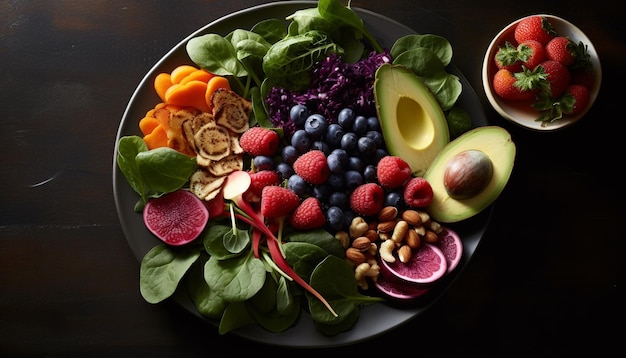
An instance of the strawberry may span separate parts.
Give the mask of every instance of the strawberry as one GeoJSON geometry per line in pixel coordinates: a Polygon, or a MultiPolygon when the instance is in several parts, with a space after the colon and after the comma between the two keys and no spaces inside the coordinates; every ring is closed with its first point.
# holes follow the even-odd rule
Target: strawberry
{"type": "Polygon", "coordinates": [[[384,193],[383,189],[379,184],[373,183],[367,183],[356,187],[350,196],[350,205],[354,212],[360,215],[369,216],[374,216],[382,209],[384,202],[384,193]]]}
{"type": "Polygon", "coordinates": [[[556,33],[552,25],[547,18],[536,15],[523,18],[516,26],[514,32],[514,37],[518,44],[522,43],[528,40],[534,40],[539,42],[543,45],[546,45],[550,40],[556,36],[556,33]]]}
{"type": "Polygon", "coordinates": [[[252,202],[258,202],[261,197],[262,189],[267,186],[280,184],[280,178],[278,173],[274,171],[270,170],[263,170],[255,172],[250,172],[251,183],[250,186],[244,195],[247,201],[252,202]]]}
{"type": "Polygon", "coordinates": [[[403,198],[406,204],[412,207],[417,208],[423,208],[428,206],[432,202],[434,193],[432,187],[428,181],[422,177],[415,177],[409,180],[404,188],[403,194],[403,198]]]}
{"type": "Polygon", "coordinates": [[[498,47],[498,49],[494,57],[495,66],[499,69],[506,69],[512,72],[516,72],[522,69],[521,68],[522,62],[520,61],[517,47],[513,46],[509,41],[505,41],[504,45],[498,47]]]}
{"type": "Polygon", "coordinates": [[[276,154],[280,143],[280,139],[277,133],[273,130],[267,128],[255,126],[250,128],[243,133],[242,134],[239,139],[239,143],[245,152],[254,156],[272,156],[276,154]]]}
{"type": "Polygon", "coordinates": [[[563,113],[568,114],[574,115],[579,113],[583,111],[588,106],[590,99],[590,92],[588,88],[583,85],[577,84],[573,84],[567,87],[562,97],[560,102],[563,113]]]}
{"type": "Polygon", "coordinates": [[[494,75],[493,82],[493,88],[497,95],[503,99],[508,100],[528,100],[533,98],[537,92],[534,88],[529,86],[518,80],[519,73],[515,74],[506,69],[501,69],[494,75]]]}
{"type": "Polygon", "coordinates": [[[562,36],[557,36],[548,42],[545,47],[547,59],[559,62],[566,66],[570,66],[575,62],[577,55],[576,48],[576,44],[566,37],[562,36]]]}
{"type": "Polygon", "coordinates": [[[326,219],[322,210],[320,201],[315,197],[308,197],[303,200],[290,216],[289,221],[290,226],[296,229],[303,230],[310,230],[322,227],[325,223],[326,219]]]}
{"type": "Polygon", "coordinates": [[[550,93],[552,98],[557,98],[561,96],[569,84],[570,84],[571,76],[569,69],[565,66],[559,62],[552,60],[547,60],[543,62],[537,67],[541,67],[546,75],[546,78],[549,83],[550,87],[550,93]]]}
{"type": "Polygon", "coordinates": [[[285,216],[289,214],[299,205],[300,201],[299,197],[292,191],[286,188],[279,186],[265,186],[261,193],[261,214],[266,218],[277,218],[285,216]]]}
{"type": "Polygon", "coordinates": [[[328,178],[330,174],[330,170],[328,166],[325,154],[320,150],[310,150],[297,158],[293,165],[294,172],[311,184],[316,185],[324,183],[328,178]]]}
{"type": "Polygon", "coordinates": [[[394,189],[402,186],[411,176],[412,172],[408,163],[400,157],[388,155],[378,161],[376,174],[380,185],[386,189],[394,189]]]}
{"type": "Polygon", "coordinates": [[[517,50],[518,55],[518,59],[522,62],[523,65],[530,69],[533,69],[542,62],[546,60],[546,51],[544,47],[540,42],[533,40],[526,40],[518,45],[517,50]]]}

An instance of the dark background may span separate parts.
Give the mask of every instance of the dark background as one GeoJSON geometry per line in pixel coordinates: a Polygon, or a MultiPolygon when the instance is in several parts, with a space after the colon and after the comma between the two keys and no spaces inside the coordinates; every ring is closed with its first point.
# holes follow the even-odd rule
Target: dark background
{"type": "MultiPolygon", "coordinates": [[[[626,240],[624,229],[623,131],[624,112],[623,95],[626,55],[623,1],[527,1],[511,4],[498,1],[352,1],[352,5],[380,13],[421,32],[442,35],[452,43],[455,63],[476,90],[491,123],[508,129],[518,147],[514,173],[496,204],[491,224],[470,264],[456,282],[431,309],[404,326],[369,341],[350,346],[318,351],[370,355],[372,350],[428,357],[476,353],[485,356],[561,356],[590,352],[599,357],[610,351],[623,352],[626,240]],[[514,19],[536,13],[556,14],[572,22],[588,35],[600,56],[603,73],[602,89],[593,108],[577,125],[556,132],[540,133],[522,129],[498,116],[489,105],[482,89],[480,73],[484,53],[493,36],[514,19]],[[417,19],[433,19],[425,29],[417,19]]],[[[166,52],[194,31],[220,17],[265,1],[38,1],[0,0],[0,165],[0,356],[106,356],[201,357],[224,352],[262,349],[264,353],[287,353],[293,350],[254,343],[233,335],[219,336],[214,328],[172,303],[150,305],[139,294],[139,265],[129,248],[115,210],[111,180],[113,151],[118,124],[132,93],[145,74],[166,52]]]]}

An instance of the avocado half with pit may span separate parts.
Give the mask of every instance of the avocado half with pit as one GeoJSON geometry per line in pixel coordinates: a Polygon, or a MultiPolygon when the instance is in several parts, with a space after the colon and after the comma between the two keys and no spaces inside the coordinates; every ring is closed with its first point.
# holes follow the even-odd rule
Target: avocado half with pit
{"type": "Polygon", "coordinates": [[[422,176],[435,157],[450,141],[449,130],[445,115],[436,99],[420,78],[413,72],[403,65],[383,64],[377,70],[375,75],[374,92],[378,117],[389,154],[400,157],[408,163],[415,176],[422,176]]]}
{"type": "Polygon", "coordinates": [[[485,126],[475,128],[463,134],[448,144],[436,157],[424,175],[425,179],[429,182],[433,190],[433,199],[427,210],[433,219],[442,223],[452,223],[467,219],[479,213],[495,201],[505,187],[510,177],[514,164],[516,153],[516,147],[509,133],[503,128],[496,126],[485,126]]]}

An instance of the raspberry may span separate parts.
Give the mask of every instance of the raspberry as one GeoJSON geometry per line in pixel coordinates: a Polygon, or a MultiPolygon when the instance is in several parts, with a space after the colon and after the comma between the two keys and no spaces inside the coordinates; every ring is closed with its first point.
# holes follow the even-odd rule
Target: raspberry
{"type": "Polygon", "coordinates": [[[322,227],[325,223],[326,219],[322,210],[320,202],[316,197],[308,197],[302,201],[292,214],[289,220],[291,227],[302,230],[309,230],[322,227]]]}
{"type": "Polygon", "coordinates": [[[366,216],[374,216],[382,209],[384,202],[384,192],[382,187],[375,183],[367,183],[359,186],[353,191],[350,197],[350,207],[358,214],[366,216]]]}
{"type": "Polygon", "coordinates": [[[416,208],[423,208],[428,206],[431,202],[433,198],[433,191],[431,186],[429,182],[425,179],[421,177],[414,177],[408,181],[404,189],[403,196],[405,203],[409,206],[416,208]]]}
{"type": "Polygon", "coordinates": [[[272,156],[276,154],[280,143],[280,139],[277,133],[270,129],[256,126],[250,128],[241,135],[238,142],[245,152],[254,156],[272,156]]]}
{"type": "Polygon", "coordinates": [[[323,184],[328,179],[330,172],[325,155],[321,150],[310,150],[297,158],[293,165],[294,171],[307,182],[314,185],[323,184]]]}
{"type": "Polygon", "coordinates": [[[292,191],[286,188],[279,186],[267,186],[263,188],[261,196],[261,214],[267,218],[276,218],[285,216],[292,212],[300,203],[299,197],[292,191]]]}
{"type": "Polygon", "coordinates": [[[250,174],[251,182],[250,186],[246,192],[245,195],[246,200],[252,202],[259,202],[263,188],[267,186],[280,184],[280,178],[278,173],[274,171],[270,170],[262,170],[257,172],[251,172],[250,174]]]}
{"type": "Polygon", "coordinates": [[[401,158],[396,156],[385,156],[377,163],[377,175],[380,185],[386,189],[394,189],[403,185],[411,176],[411,169],[407,162],[401,158]]]}

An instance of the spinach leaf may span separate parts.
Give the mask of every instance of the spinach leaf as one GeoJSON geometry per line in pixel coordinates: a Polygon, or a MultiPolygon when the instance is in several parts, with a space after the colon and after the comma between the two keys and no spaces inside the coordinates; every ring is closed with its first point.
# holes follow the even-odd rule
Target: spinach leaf
{"type": "Polygon", "coordinates": [[[250,315],[248,311],[246,302],[240,301],[236,302],[232,302],[228,304],[221,318],[218,330],[219,334],[223,335],[231,331],[236,329],[256,322],[253,316],[250,315]]]}
{"type": "MultiPolygon", "coordinates": [[[[261,326],[271,332],[281,332],[292,326],[297,320],[300,314],[301,307],[293,297],[289,294],[287,298],[283,296],[285,292],[275,280],[268,275],[264,287],[254,296],[250,300],[246,301],[249,312],[261,326]],[[286,307],[283,303],[286,298],[289,302],[286,307]],[[279,309],[279,305],[285,306],[279,309]]],[[[284,284],[285,280],[284,277],[280,275],[280,279],[284,284]]]]}
{"type": "Polygon", "coordinates": [[[196,160],[169,147],[161,147],[147,151],[139,152],[135,159],[138,171],[145,185],[152,197],[157,197],[162,195],[179,189],[188,182],[189,178],[197,168],[196,160]]]}
{"type": "Polygon", "coordinates": [[[227,76],[244,77],[248,75],[246,68],[237,60],[237,52],[235,48],[229,40],[217,34],[207,34],[190,39],[186,45],[186,50],[191,60],[199,66],[214,74],[221,76],[227,76]]]}
{"type": "Polygon", "coordinates": [[[431,91],[444,111],[446,111],[452,107],[460,95],[462,90],[462,86],[458,77],[447,72],[442,62],[432,50],[424,47],[417,48],[405,51],[400,54],[393,60],[393,64],[398,64],[403,65],[410,69],[425,82],[424,83],[431,91]]]}
{"type": "Polygon", "coordinates": [[[164,244],[159,244],[151,249],[143,258],[140,267],[140,291],[144,299],[150,303],[158,303],[171,296],[175,291],[180,281],[191,266],[198,258],[201,252],[201,246],[195,245],[189,245],[179,248],[174,249],[164,244]]]}
{"type": "Polygon", "coordinates": [[[345,257],[345,251],[340,241],[327,231],[322,229],[316,229],[318,230],[302,231],[295,231],[285,235],[285,240],[292,242],[304,242],[316,245],[322,249],[327,253],[341,258],[345,257]]]}
{"type": "Polygon", "coordinates": [[[116,162],[119,168],[134,191],[138,193],[143,201],[147,202],[148,197],[145,195],[148,191],[136,163],[135,159],[140,152],[144,152],[148,150],[147,145],[141,137],[137,136],[125,136],[119,139],[116,162]]]}
{"type": "Polygon", "coordinates": [[[287,27],[283,21],[275,18],[260,21],[249,30],[263,37],[268,43],[272,44],[278,41],[283,38],[287,35],[287,27]]]}
{"type": "Polygon", "coordinates": [[[321,295],[327,299],[338,315],[337,317],[333,316],[325,306],[308,292],[306,293],[312,317],[314,321],[324,324],[338,324],[348,317],[353,315],[354,311],[358,311],[361,305],[385,301],[382,297],[367,296],[358,291],[358,286],[354,277],[354,268],[344,260],[334,256],[327,256],[314,270],[311,275],[310,285],[316,289],[321,295]]]}
{"type": "Polygon", "coordinates": [[[383,52],[382,48],[373,35],[369,31],[362,20],[349,6],[345,6],[338,0],[320,0],[317,7],[320,15],[332,23],[337,27],[344,25],[353,28],[363,35],[370,43],[376,52],[383,52]]]}
{"type": "Polygon", "coordinates": [[[266,272],[264,265],[259,259],[255,258],[251,249],[247,254],[242,255],[225,260],[219,260],[214,257],[210,257],[204,268],[204,273],[205,279],[210,289],[214,290],[218,295],[228,302],[243,301],[248,299],[256,294],[264,284],[266,272]]]}
{"type": "Polygon", "coordinates": [[[322,249],[316,245],[304,242],[288,242],[281,245],[286,259],[289,264],[299,276],[308,281],[311,274],[315,268],[328,254],[322,249]]]}
{"type": "Polygon", "coordinates": [[[279,86],[294,90],[305,89],[311,81],[311,72],[310,70],[315,63],[326,55],[329,51],[341,53],[342,49],[332,42],[326,34],[318,31],[309,31],[303,34],[293,36],[289,36],[273,44],[263,58],[263,70],[267,77],[271,77],[279,86]]]}
{"type": "Polygon", "coordinates": [[[192,267],[185,278],[185,282],[189,296],[200,314],[205,317],[212,318],[219,318],[223,313],[227,304],[215,291],[210,289],[204,278],[204,274],[203,270],[204,264],[209,257],[205,253],[205,259],[199,259],[192,267]]]}
{"type": "Polygon", "coordinates": [[[390,51],[392,58],[395,58],[399,56],[403,53],[410,50],[422,47],[427,48],[434,52],[436,56],[440,59],[444,67],[448,65],[451,61],[453,52],[452,47],[448,40],[445,38],[440,36],[429,34],[410,34],[397,39],[393,45],[390,51]]]}

